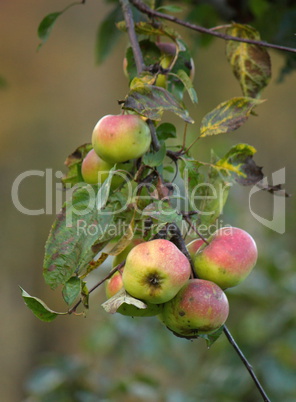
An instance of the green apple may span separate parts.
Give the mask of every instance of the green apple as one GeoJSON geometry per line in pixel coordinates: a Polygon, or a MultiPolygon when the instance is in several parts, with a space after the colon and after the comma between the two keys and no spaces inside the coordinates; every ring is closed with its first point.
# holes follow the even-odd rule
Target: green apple
{"type": "Polygon", "coordinates": [[[200,279],[190,279],[182,288],[172,300],[164,304],[162,313],[159,317],[166,326],[178,336],[191,338],[196,337],[200,334],[210,334],[220,328],[225,322],[229,313],[229,306],[227,297],[221,288],[213,282],[200,279]]]}
{"type": "MultiPolygon", "coordinates": [[[[145,303],[148,308],[142,309],[130,304],[124,303],[118,308],[117,312],[121,314],[126,316],[139,317],[148,317],[158,315],[161,313],[163,305],[161,304],[157,304],[145,303]]],[[[112,297],[117,293],[123,288],[122,273],[123,272],[117,271],[105,282],[105,289],[106,295],[108,299],[112,297]]]]}
{"type": "MultiPolygon", "coordinates": [[[[165,69],[169,68],[176,54],[176,45],[173,43],[158,42],[157,45],[161,52],[160,66],[165,69]]],[[[160,86],[161,87],[166,88],[167,84],[167,76],[164,74],[158,74],[155,84],[156,86],[160,86]]]]}
{"type": "Polygon", "coordinates": [[[242,229],[233,227],[225,227],[217,230],[208,240],[209,244],[201,247],[199,251],[195,254],[194,261],[194,268],[196,275],[200,278],[209,280],[214,282],[224,289],[238,285],[249,275],[256,263],[258,254],[256,244],[252,236],[242,229]]]}
{"type": "MultiPolygon", "coordinates": [[[[161,52],[160,66],[165,69],[170,68],[173,61],[176,55],[177,48],[175,43],[169,42],[158,42],[156,44],[161,52]]],[[[192,58],[182,61],[187,64],[183,66],[191,70],[189,76],[192,82],[195,72],[194,60],[192,58]]],[[[164,74],[158,74],[155,85],[165,88],[167,87],[167,83],[168,77],[164,74]]],[[[180,58],[180,53],[183,54],[180,51],[179,56],[180,58]]],[[[181,65],[180,68],[181,70],[181,65]]]]}
{"type": "Polygon", "coordinates": [[[190,264],[188,260],[184,255],[171,241],[163,239],[156,239],[146,242],[144,242],[134,247],[127,256],[122,278],[124,287],[129,294],[134,297],[150,303],[157,304],[164,303],[173,298],[188,279],[191,272],[190,264]]]}
{"type": "Polygon", "coordinates": [[[139,115],[129,114],[124,115],[107,115],[100,119],[93,130],[92,139],[92,144],[94,149],[98,156],[107,162],[113,164],[126,161],[140,157],[149,149],[151,142],[151,136],[149,126],[139,115]]]}

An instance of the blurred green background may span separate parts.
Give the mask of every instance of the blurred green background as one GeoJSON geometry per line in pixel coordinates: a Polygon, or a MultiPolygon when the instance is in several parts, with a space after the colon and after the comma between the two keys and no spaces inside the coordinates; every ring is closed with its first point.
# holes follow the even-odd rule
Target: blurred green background
{"type": "MultiPolygon", "coordinates": [[[[118,315],[110,316],[99,306],[104,300],[103,288],[94,292],[90,301],[91,308],[87,318],[71,316],[61,317],[49,324],[38,321],[23,303],[18,286],[24,287],[29,293],[45,300],[55,310],[65,310],[60,291],[53,292],[43,283],[42,266],[44,244],[56,213],[30,217],[18,211],[11,199],[12,183],[22,173],[29,170],[65,172],[63,161],[79,145],[89,141],[94,124],[102,115],[119,113],[117,101],[124,98],[128,85],[122,71],[122,61],[127,39],[123,37],[109,59],[101,66],[95,65],[94,51],[97,26],[110,8],[101,2],[89,1],[83,6],[74,7],[59,19],[48,42],[40,51],[35,52],[39,42],[36,33],[39,22],[48,13],[61,10],[68,0],[0,2],[0,75],[7,83],[0,89],[1,109],[0,149],[1,209],[1,266],[0,397],[5,402],[66,401],[87,401],[248,402],[260,401],[260,397],[246,370],[223,335],[208,351],[203,340],[190,342],[175,337],[154,318],[134,319],[118,315]]],[[[258,375],[272,401],[296,401],[296,319],[295,196],[286,200],[286,229],[283,235],[266,228],[253,217],[249,209],[249,188],[234,186],[223,216],[223,223],[238,226],[250,232],[257,242],[260,256],[256,267],[250,277],[238,287],[227,292],[231,309],[228,326],[258,375]]],[[[295,159],[296,137],[295,102],[296,74],[290,74],[281,85],[276,81],[284,59],[280,53],[271,51],[273,77],[263,96],[267,101],[255,110],[259,116],[253,117],[237,132],[200,142],[194,148],[195,156],[208,161],[212,147],[221,157],[234,143],[245,142],[255,146],[258,152],[254,158],[268,176],[282,168],[286,169],[286,190],[295,195],[295,159]]],[[[201,118],[219,103],[232,97],[241,95],[239,86],[232,74],[226,59],[223,41],[215,40],[210,47],[198,50],[194,57],[196,68],[195,85],[200,103],[194,107],[185,99],[196,122],[189,130],[189,142],[196,135],[201,118]]],[[[46,208],[45,177],[34,176],[23,181],[19,189],[20,202],[29,209],[46,208]]],[[[251,206],[253,211],[267,219],[272,217],[273,197],[264,191],[253,196],[251,206]]],[[[96,282],[111,267],[111,261],[89,280],[96,282]]],[[[184,124],[169,114],[164,120],[174,122],[182,135],[184,124]]],[[[52,183],[53,196],[46,198],[55,204],[57,198],[54,190],[59,181],[53,174],[52,183]]],[[[186,41],[196,35],[180,29],[186,41]]]]}

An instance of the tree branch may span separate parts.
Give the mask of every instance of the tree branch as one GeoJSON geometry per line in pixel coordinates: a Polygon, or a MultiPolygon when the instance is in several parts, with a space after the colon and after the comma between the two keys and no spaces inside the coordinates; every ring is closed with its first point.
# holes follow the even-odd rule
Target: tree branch
{"type": "Polygon", "coordinates": [[[152,146],[155,151],[158,151],[160,148],[160,144],[156,134],[156,132],[154,124],[152,120],[148,119],[147,122],[148,126],[149,125],[151,136],[152,146]]]}
{"type": "Polygon", "coordinates": [[[144,63],[142,54],[138,40],[135,32],[134,21],[131,8],[130,6],[130,2],[127,0],[120,0],[120,5],[121,3],[122,10],[126,24],[128,34],[131,45],[132,48],[135,61],[137,70],[137,74],[140,75],[143,70],[144,66],[144,63]]]}
{"type": "MultiPolygon", "coordinates": [[[[140,46],[136,35],[133,17],[131,7],[130,9],[130,4],[129,0],[120,0],[120,2],[126,24],[128,34],[132,49],[136,65],[137,75],[140,75],[144,69],[145,66],[140,46]]],[[[156,135],[155,128],[153,122],[148,118],[147,122],[149,126],[151,134],[152,144],[154,150],[157,151],[160,149],[160,144],[156,135]]]]}
{"type": "Polygon", "coordinates": [[[233,347],[247,369],[253,380],[262,397],[264,402],[271,402],[263,388],[256,375],[251,365],[246,358],[232,336],[226,325],[225,324],[223,330],[228,340],[233,347]]]}
{"type": "Polygon", "coordinates": [[[189,227],[195,231],[195,232],[203,241],[205,243],[208,245],[209,245],[209,243],[206,238],[202,235],[201,234],[198,230],[193,224],[191,221],[189,216],[185,214],[183,214],[183,216],[184,220],[188,223],[189,227]]]}
{"type": "Polygon", "coordinates": [[[263,41],[236,37],[218,32],[214,31],[213,29],[209,29],[198,25],[193,24],[170,15],[159,12],[160,11],[153,10],[146,5],[140,0],[129,0],[138,10],[147,15],[151,17],[156,17],[164,19],[183,26],[188,28],[199,32],[217,37],[224,40],[230,40],[245,43],[257,45],[265,47],[272,48],[278,50],[296,53],[296,48],[292,48],[284,46],[273,44],[263,41]]]}
{"type": "MultiPolygon", "coordinates": [[[[125,264],[125,261],[116,266],[115,268],[110,271],[108,275],[95,285],[89,290],[89,294],[90,294],[97,288],[101,285],[107,280],[112,277],[114,273],[121,269],[125,264]]],[[[80,300],[72,307],[68,310],[68,314],[70,314],[75,313],[78,307],[82,302],[82,299],[78,299],[80,300]]]]}

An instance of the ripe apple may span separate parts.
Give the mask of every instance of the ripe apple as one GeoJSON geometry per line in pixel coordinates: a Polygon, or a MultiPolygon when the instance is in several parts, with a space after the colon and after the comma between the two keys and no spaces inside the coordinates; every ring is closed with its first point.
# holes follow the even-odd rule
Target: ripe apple
{"type": "Polygon", "coordinates": [[[228,316],[229,310],[228,300],[225,294],[219,286],[210,281],[199,279],[190,279],[182,288],[173,299],[164,304],[160,318],[167,327],[179,336],[189,338],[198,336],[198,334],[206,334],[214,332],[224,324],[228,316]]]}
{"type": "MultiPolygon", "coordinates": [[[[87,154],[83,160],[81,167],[81,173],[84,181],[89,184],[102,184],[107,179],[109,172],[113,165],[105,161],[99,157],[92,148],[87,154]]],[[[115,188],[122,184],[126,178],[124,174],[115,171],[112,176],[111,188],[115,188]]],[[[132,168],[132,163],[121,163],[117,165],[117,169],[129,172],[132,168]]]]}
{"type": "Polygon", "coordinates": [[[132,114],[127,114],[125,115],[107,115],[100,119],[93,130],[92,139],[93,147],[98,156],[107,162],[113,164],[126,161],[140,157],[150,148],[151,138],[150,130],[147,124],[140,116],[132,114]]]}
{"type": "Polygon", "coordinates": [[[204,241],[200,238],[196,238],[198,239],[195,239],[189,243],[188,242],[187,246],[186,246],[191,258],[194,259],[195,254],[196,254],[199,249],[204,243],[204,241]]]}
{"type": "Polygon", "coordinates": [[[224,227],[219,229],[208,239],[209,244],[204,246],[195,254],[194,261],[195,272],[199,278],[210,280],[217,284],[223,289],[235,286],[244,280],[250,273],[256,263],[258,254],[256,244],[253,238],[245,231],[239,228],[231,227],[224,227]]]}
{"type": "MultiPolygon", "coordinates": [[[[141,309],[133,305],[128,304],[124,303],[118,308],[117,312],[121,314],[126,316],[139,317],[145,317],[154,316],[160,314],[162,310],[163,305],[157,304],[145,303],[148,307],[144,309],[141,309]]],[[[105,282],[105,289],[106,295],[108,299],[112,297],[117,293],[123,288],[122,272],[118,271],[112,275],[112,277],[105,282]]]]}
{"type": "Polygon", "coordinates": [[[82,176],[85,182],[91,184],[101,184],[107,179],[109,172],[113,165],[103,160],[97,155],[92,148],[86,155],[82,162],[81,169],[82,176]]]}
{"type": "Polygon", "coordinates": [[[122,289],[123,285],[122,278],[122,272],[118,271],[116,271],[110,278],[105,281],[105,290],[106,296],[108,299],[112,297],[118,292],[122,289]]]}
{"type": "Polygon", "coordinates": [[[188,279],[190,275],[190,264],[188,260],[180,250],[170,241],[163,239],[156,239],[148,242],[144,242],[134,247],[127,256],[122,278],[124,287],[128,293],[134,297],[144,301],[157,304],[164,303],[173,298],[188,279]]]}

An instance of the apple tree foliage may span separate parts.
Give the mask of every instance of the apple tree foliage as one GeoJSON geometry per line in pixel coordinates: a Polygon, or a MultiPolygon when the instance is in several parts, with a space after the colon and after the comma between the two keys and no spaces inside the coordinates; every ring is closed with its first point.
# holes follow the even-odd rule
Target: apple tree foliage
{"type": "MultiPolygon", "coordinates": [[[[293,27],[291,14],[295,16],[296,7],[281,7],[280,1],[247,1],[245,7],[241,6],[242,2],[233,2],[218,9],[211,2],[202,2],[197,5],[192,1],[166,3],[162,1],[121,1],[110,1],[112,8],[99,26],[96,45],[96,59],[101,64],[116,46],[118,38],[123,35],[131,39],[131,28],[126,19],[125,2],[132,8],[133,31],[138,45],[136,49],[131,40],[125,54],[126,68],[129,89],[124,99],[118,101],[118,112],[135,113],[143,117],[151,129],[152,143],[150,150],[133,163],[133,169],[128,172],[122,171],[127,179],[116,189],[111,191],[112,176],[117,173],[116,166],[110,170],[107,180],[100,186],[84,184],[81,172],[82,159],[93,146],[89,143],[81,145],[66,158],[65,165],[69,169],[62,180],[65,188],[71,194],[53,223],[45,247],[43,274],[46,282],[52,289],[60,288],[67,307],[63,312],[52,311],[42,300],[30,295],[22,289],[22,295],[26,304],[38,318],[44,321],[51,321],[59,315],[72,314],[82,305],[85,313],[91,305],[90,293],[111,276],[112,272],[95,286],[90,289],[86,278],[94,270],[99,268],[109,255],[116,256],[137,236],[149,241],[161,234],[174,241],[176,236],[169,227],[189,230],[202,224],[209,226],[219,218],[230,191],[235,191],[233,184],[244,186],[253,185],[260,182],[263,177],[262,169],[254,160],[256,149],[249,143],[236,143],[223,155],[212,154],[210,160],[197,160],[191,154],[191,145],[186,142],[186,125],[193,125],[196,137],[194,142],[207,140],[209,136],[225,135],[238,129],[249,119],[254,119],[260,112],[263,92],[271,77],[271,62],[268,52],[268,44],[261,41],[260,32],[264,32],[264,39],[280,45],[293,46],[287,39],[293,27]],[[228,99],[217,105],[202,118],[200,126],[196,127],[183,98],[195,104],[199,101],[192,80],[192,57],[189,46],[183,39],[177,29],[178,25],[169,24],[166,20],[174,22],[176,13],[181,13],[188,28],[201,32],[205,29],[205,36],[196,32],[198,46],[208,45],[215,34],[223,30],[221,37],[229,65],[241,88],[241,96],[228,99]],[[169,42],[175,45],[175,54],[165,69],[161,62],[162,54],[158,42],[169,42]],[[180,133],[172,123],[167,121],[168,112],[175,115],[183,121],[184,131],[180,133]],[[98,227],[95,235],[76,230],[82,219],[86,227],[98,227]],[[177,179],[185,189],[183,194],[176,193],[174,183],[177,179]],[[182,138],[182,144],[172,147],[169,140],[182,138]],[[220,24],[222,20],[226,25],[209,32],[210,27],[220,24]],[[164,77],[165,85],[156,85],[160,76],[164,77]],[[274,17],[274,23],[266,28],[266,21],[274,17]],[[218,192],[217,198],[212,197],[210,187],[218,192]],[[193,206],[189,201],[199,196],[193,206]],[[143,63],[139,69],[139,56],[143,63]],[[286,26],[281,25],[285,17],[286,26]],[[184,204],[175,202],[182,199],[184,204]],[[179,205],[187,205],[184,210],[179,205]],[[230,41],[229,36],[237,38],[230,41]]],[[[86,1],[72,3],[64,9],[47,15],[41,22],[38,29],[41,46],[47,41],[55,24],[70,7],[82,5],[87,6],[86,1]]],[[[287,51],[280,79],[296,66],[295,53],[287,51]]],[[[138,306],[140,302],[121,293],[115,303],[118,308],[124,301],[138,306]]],[[[205,337],[209,345],[222,334],[222,328],[216,334],[205,337]]],[[[279,191],[279,187],[268,186],[263,189],[272,193],[279,191]]],[[[107,305],[106,310],[114,312],[114,308],[107,305]]]]}

